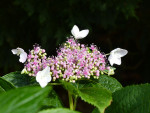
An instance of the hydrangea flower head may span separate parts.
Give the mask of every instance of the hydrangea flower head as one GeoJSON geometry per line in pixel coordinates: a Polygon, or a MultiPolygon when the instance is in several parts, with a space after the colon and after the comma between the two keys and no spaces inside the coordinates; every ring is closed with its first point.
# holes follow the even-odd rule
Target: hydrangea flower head
{"type": "Polygon", "coordinates": [[[58,55],[54,58],[54,62],[52,66],[51,67],[53,80],[60,79],[62,79],[66,81],[75,82],[75,80],[79,79],[84,78],[90,79],[92,77],[97,78],[100,76],[100,72],[101,72],[107,69],[107,66],[105,60],[105,55],[104,55],[99,51],[95,45],[90,45],[92,46],[88,47],[83,44],[78,43],[77,41],[72,38],[68,39],[64,44],[61,48],[60,47],[57,53],[58,55]]]}
{"type": "Polygon", "coordinates": [[[44,49],[42,49],[37,45],[35,45],[33,50],[29,51],[29,53],[27,57],[27,61],[26,61],[24,69],[25,73],[29,74],[31,76],[36,76],[37,73],[42,70],[47,66],[48,66],[47,58],[46,55],[48,54],[46,54],[44,49]]]}
{"type": "MultiPolygon", "coordinates": [[[[93,78],[97,79],[99,78],[101,74],[113,75],[114,73],[114,68],[110,66],[107,62],[107,59],[105,54],[100,51],[99,50],[96,45],[93,44],[89,46],[89,47],[83,44],[81,44],[75,39],[80,39],[85,37],[88,35],[89,31],[88,29],[80,31],[79,32],[79,28],[75,25],[72,29],[71,32],[74,38],[68,38],[66,42],[57,50],[57,56],[55,56],[47,57],[45,50],[40,48],[40,46],[36,45],[33,50],[29,51],[29,53],[27,56],[27,61],[26,59],[24,70],[23,68],[22,73],[29,74],[29,76],[34,76],[36,77],[36,81],[42,86],[40,87],[45,87],[51,80],[53,81],[57,80],[57,79],[71,82],[75,82],[76,80],[83,79],[88,79],[93,78]]],[[[110,52],[110,57],[109,55],[108,59],[111,65],[116,64],[120,65],[121,63],[121,57],[125,56],[127,54],[127,50],[126,50],[118,48],[110,52]]],[[[15,54],[18,54],[19,51],[11,51],[15,54]]]]}

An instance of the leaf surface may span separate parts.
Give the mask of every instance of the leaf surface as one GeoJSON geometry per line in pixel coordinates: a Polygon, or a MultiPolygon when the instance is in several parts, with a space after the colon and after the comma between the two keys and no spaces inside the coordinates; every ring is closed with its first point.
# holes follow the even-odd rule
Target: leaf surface
{"type": "Polygon", "coordinates": [[[16,88],[14,87],[16,86],[12,86],[14,85],[4,79],[0,77],[0,92],[8,91],[8,90],[16,88]]]}
{"type": "Polygon", "coordinates": [[[25,74],[21,74],[21,72],[11,72],[11,73],[4,75],[2,78],[8,81],[14,85],[16,87],[21,87],[29,85],[37,84],[37,83],[34,78],[34,77],[29,76],[25,74]]]}
{"type": "Polygon", "coordinates": [[[117,91],[113,93],[113,101],[110,107],[109,106],[107,110],[106,108],[106,113],[150,113],[150,84],[141,84],[143,85],[138,85],[128,86],[117,91]]]}
{"type": "Polygon", "coordinates": [[[43,88],[37,87],[21,87],[23,88],[19,88],[8,91],[4,93],[1,93],[0,96],[0,113],[36,113],[40,107],[42,103],[42,101],[51,89],[47,87],[42,89],[43,88]]]}
{"type": "Polygon", "coordinates": [[[74,111],[64,108],[57,108],[55,109],[50,109],[41,111],[38,113],[79,113],[81,112],[75,111],[74,111]]]}

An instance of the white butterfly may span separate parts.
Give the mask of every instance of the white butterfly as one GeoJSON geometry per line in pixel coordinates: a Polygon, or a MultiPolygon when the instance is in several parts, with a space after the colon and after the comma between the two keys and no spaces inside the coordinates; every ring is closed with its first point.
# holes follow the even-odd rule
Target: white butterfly
{"type": "Polygon", "coordinates": [[[39,82],[40,85],[43,89],[48,83],[49,81],[50,83],[51,79],[50,72],[50,68],[48,65],[46,68],[41,71],[38,72],[36,76],[36,81],[39,82]]]}
{"type": "Polygon", "coordinates": [[[121,65],[121,57],[125,56],[128,52],[127,50],[119,48],[117,48],[115,49],[110,52],[110,57],[109,55],[108,59],[111,65],[115,64],[120,65],[121,65]]]}
{"type": "Polygon", "coordinates": [[[16,54],[17,56],[21,56],[20,57],[19,61],[22,63],[24,63],[25,62],[27,58],[27,54],[23,49],[18,47],[17,49],[13,49],[11,50],[13,54],[16,54]]]}
{"type": "Polygon", "coordinates": [[[71,32],[75,39],[81,39],[87,36],[89,32],[89,30],[87,29],[79,31],[79,28],[75,25],[74,25],[71,31],[71,32]]]}

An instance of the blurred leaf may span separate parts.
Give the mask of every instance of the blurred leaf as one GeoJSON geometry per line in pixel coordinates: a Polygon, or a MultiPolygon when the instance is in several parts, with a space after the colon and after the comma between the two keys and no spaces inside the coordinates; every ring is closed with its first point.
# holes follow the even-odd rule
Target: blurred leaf
{"type": "Polygon", "coordinates": [[[98,109],[99,108],[95,108],[92,112],[93,113],[100,113],[98,109]]]}
{"type": "Polygon", "coordinates": [[[1,93],[0,96],[0,105],[1,107],[0,112],[3,113],[37,113],[37,112],[40,107],[42,103],[41,103],[42,101],[51,89],[47,87],[48,88],[43,88],[43,89],[39,87],[21,87],[23,88],[19,88],[12,90],[11,90],[5,93],[1,93]]]}
{"type": "Polygon", "coordinates": [[[44,110],[37,113],[81,113],[77,111],[73,111],[65,108],[55,108],[57,109],[52,109],[44,110]]]}
{"type": "Polygon", "coordinates": [[[0,93],[5,91],[0,85],[0,93]]]}
{"type": "Polygon", "coordinates": [[[14,86],[9,82],[0,77],[0,92],[5,91],[9,91],[7,90],[13,89],[16,87],[14,86]]]}
{"type": "Polygon", "coordinates": [[[138,85],[128,86],[117,91],[113,93],[113,101],[111,105],[112,106],[110,106],[106,109],[106,113],[150,113],[150,84],[141,84],[143,85],[138,85]]]}
{"type": "Polygon", "coordinates": [[[22,72],[11,72],[11,73],[4,75],[2,78],[8,81],[14,85],[16,87],[21,87],[29,85],[37,84],[33,77],[23,74],[20,73],[22,72]]]}

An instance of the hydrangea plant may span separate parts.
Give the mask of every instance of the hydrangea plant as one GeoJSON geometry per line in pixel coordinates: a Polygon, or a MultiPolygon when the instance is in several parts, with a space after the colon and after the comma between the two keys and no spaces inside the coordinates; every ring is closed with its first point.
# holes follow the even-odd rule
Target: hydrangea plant
{"type": "MultiPolygon", "coordinates": [[[[79,28],[75,25],[74,25],[71,31],[72,35],[74,35],[67,39],[67,41],[63,44],[61,46],[57,51],[57,56],[47,57],[47,52],[38,45],[34,45],[34,46],[33,50],[29,51],[29,52],[28,56],[27,54],[22,48],[12,49],[13,54],[15,54],[20,55],[20,59],[24,59],[19,62],[25,63],[25,66],[21,73],[23,74],[27,74],[30,76],[35,76],[37,81],[42,86],[40,87],[45,87],[48,83],[49,82],[57,80],[57,79],[75,83],[77,80],[82,79],[90,79],[92,78],[97,79],[99,78],[101,74],[113,75],[114,73],[114,67],[110,66],[107,60],[106,54],[103,53],[105,52],[101,52],[96,45],[91,44],[89,48],[87,45],[81,44],[76,40],[84,38],[88,35],[89,31],[88,29],[79,31],[79,28]]],[[[125,56],[128,52],[127,50],[118,48],[111,51],[109,56],[108,59],[111,65],[116,64],[120,65],[121,63],[121,57],[125,56]]]]}
{"type": "Polygon", "coordinates": [[[148,84],[127,87],[123,88],[119,82],[114,78],[109,76],[115,74],[114,70],[117,69],[113,67],[114,64],[121,65],[121,57],[125,56],[128,52],[127,50],[119,48],[114,49],[110,53],[106,54],[100,50],[96,45],[92,44],[90,46],[83,44],[79,43],[79,39],[85,38],[88,35],[89,31],[88,29],[82,30],[80,31],[78,27],[74,25],[71,31],[73,36],[68,37],[66,42],[61,45],[57,51],[57,56],[47,56],[45,49],[42,49],[38,44],[34,45],[32,50],[27,53],[21,48],[12,49],[12,53],[20,57],[19,61],[24,64],[24,69],[20,72],[14,72],[6,75],[0,78],[0,89],[6,91],[10,89],[14,89],[5,94],[4,93],[0,94],[0,100],[5,97],[11,96],[5,100],[9,104],[0,103],[0,106],[2,106],[1,112],[15,113],[26,112],[28,113],[32,111],[32,113],[36,112],[43,113],[64,113],[77,113],[76,108],[77,103],[77,99],[80,98],[86,102],[90,103],[91,105],[96,106],[92,113],[129,113],[135,110],[139,111],[135,113],[149,113],[150,111],[148,107],[150,103],[146,98],[150,98],[150,85],[148,84]],[[61,101],[55,91],[52,89],[53,85],[62,85],[68,92],[70,110],[63,108],[61,101]],[[146,101],[147,107],[146,112],[140,107],[139,108],[133,107],[129,107],[130,101],[133,101],[131,106],[138,106],[140,102],[146,101]],[[45,106],[49,107],[45,110],[39,110],[44,107],[42,103],[44,99],[47,102],[45,106]],[[39,85],[37,83],[43,88],[38,88],[34,85],[39,85]],[[131,98],[135,93],[139,93],[135,97],[131,98]],[[134,100],[141,98],[143,98],[137,101],[134,100]],[[147,95],[143,96],[143,92],[147,95]],[[15,102],[16,105],[12,106],[15,102]],[[27,87],[21,87],[25,85],[27,87]]]}

